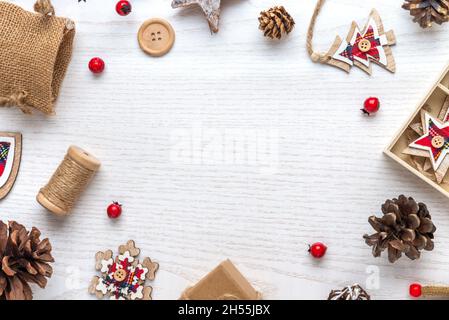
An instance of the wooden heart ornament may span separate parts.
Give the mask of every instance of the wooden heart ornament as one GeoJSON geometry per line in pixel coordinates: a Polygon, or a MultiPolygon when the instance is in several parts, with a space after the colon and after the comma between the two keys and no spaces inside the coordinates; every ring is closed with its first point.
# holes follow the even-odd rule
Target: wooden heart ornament
{"type": "Polygon", "coordinates": [[[21,159],[22,141],[22,137],[21,133],[0,132],[0,199],[3,199],[9,193],[13,186],[17,176],[19,169],[21,159]]]}

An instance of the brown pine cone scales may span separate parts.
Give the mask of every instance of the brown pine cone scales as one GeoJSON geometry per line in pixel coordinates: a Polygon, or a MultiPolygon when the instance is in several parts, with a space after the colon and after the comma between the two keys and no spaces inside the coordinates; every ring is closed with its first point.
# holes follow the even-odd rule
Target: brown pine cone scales
{"type": "Polygon", "coordinates": [[[379,257],[384,250],[388,249],[388,259],[392,264],[401,257],[403,252],[409,258],[413,260],[420,258],[420,250],[432,251],[434,247],[433,239],[436,228],[431,220],[431,217],[425,204],[416,202],[413,198],[400,195],[397,199],[387,200],[382,206],[383,217],[381,218],[374,216],[369,217],[369,222],[376,232],[371,235],[364,234],[365,242],[372,247],[372,253],[374,257],[379,257]]]}
{"type": "Polygon", "coordinates": [[[11,220],[8,225],[0,221],[0,259],[1,263],[0,276],[0,300],[31,300],[33,296],[29,283],[35,283],[43,289],[47,283],[47,277],[51,277],[52,273],[52,268],[48,262],[54,262],[51,252],[52,248],[48,239],[40,240],[39,238],[41,234],[37,228],[33,227],[29,233],[23,225],[11,220]]]}
{"type": "Polygon", "coordinates": [[[286,10],[283,6],[276,6],[260,13],[259,22],[259,29],[263,31],[264,35],[272,39],[281,39],[283,34],[289,34],[293,29],[295,24],[294,20],[286,10]]]}
{"type": "Polygon", "coordinates": [[[422,28],[426,28],[431,27],[433,22],[441,25],[443,23],[448,21],[449,7],[449,0],[404,0],[406,1],[401,7],[410,11],[410,15],[414,17],[413,21],[418,23],[422,28]]]}
{"type": "Polygon", "coordinates": [[[329,295],[327,300],[371,300],[371,298],[369,294],[358,284],[355,284],[351,286],[348,286],[340,290],[332,290],[329,295]]]}

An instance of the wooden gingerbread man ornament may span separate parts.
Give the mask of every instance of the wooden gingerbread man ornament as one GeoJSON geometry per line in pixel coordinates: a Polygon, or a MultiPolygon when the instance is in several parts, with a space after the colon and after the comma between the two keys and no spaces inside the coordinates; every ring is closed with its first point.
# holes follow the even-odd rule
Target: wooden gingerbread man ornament
{"type": "Polygon", "coordinates": [[[331,48],[325,53],[318,53],[313,50],[312,42],[315,24],[318,15],[325,1],[326,0],[318,0],[316,7],[309,26],[307,38],[307,49],[312,61],[330,65],[341,69],[347,72],[354,66],[358,67],[370,75],[372,74],[371,66],[371,62],[379,65],[393,73],[396,71],[396,67],[393,55],[390,46],[396,44],[396,39],[393,30],[385,32],[380,16],[374,8],[371,12],[368,21],[364,28],[360,29],[356,22],[352,22],[350,30],[347,36],[344,40],[337,36],[331,48]]]}

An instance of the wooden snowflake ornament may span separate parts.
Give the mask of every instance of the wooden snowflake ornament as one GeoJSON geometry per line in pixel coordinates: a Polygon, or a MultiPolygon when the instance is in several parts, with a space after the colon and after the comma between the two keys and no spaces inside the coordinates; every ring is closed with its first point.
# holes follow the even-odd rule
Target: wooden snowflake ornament
{"type": "Polygon", "coordinates": [[[350,30],[347,36],[344,40],[337,36],[328,52],[324,53],[314,52],[312,44],[315,23],[318,15],[325,0],[319,0],[309,26],[307,42],[307,49],[310,56],[313,61],[333,66],[341,69],[347,72],[351,71],[352,66],[356,66],[371,75],[371,63],[378,64],[389,71],[394,73],[396,69],[395,61],[390,46],[396,44],[396,39],[393,30],[385,32],[380,16],[374,8],[371,12],[367,24],[361,30],[356,22],[352,22],[350,30]]]}
{"type": "Polygon", "coordinates": [[[136,258],[140,253],[140,249],[136,247],[134,240],[130,240],[124,245],[119,246],[119,254],[113,260],[113,253],[110,249],[104,252],[98,252],[95,256],[96,261],[95,268],[102,273],[101,277],[94,276],[89,287],[89,292],[96,295],[100,299],[105,296],[109,296],[111,300],[151,300],[152,286],[145,286],[145,280],[154,280],[155,274],[159,267],[159,263],[153,262],[147,256],[141,263],[136,258]]]}
{"type": "Polygon", "coordinates": [[[188,7],[195,5],[199,6],[205,14],[209,24],[211,31],[215,33],[218,32],[219,28],[218,29],[220,10],[220,0],[173,0],[171,6],[172,4],[172,8],[188,7]]]}

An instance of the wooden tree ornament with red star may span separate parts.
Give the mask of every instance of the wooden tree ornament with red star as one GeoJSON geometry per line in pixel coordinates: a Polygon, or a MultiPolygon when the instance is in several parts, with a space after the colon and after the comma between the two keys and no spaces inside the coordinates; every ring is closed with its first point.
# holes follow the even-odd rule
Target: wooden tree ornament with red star
{"type": "Polygon", "coordinates": [[[328,52],[324,53],[318,53],[313,50],[312,42],[315,24],[318,15],[325,0],[319,0],[309,26],[307,41],[307,49],[312,61],[333,66],[341,69],[347,72],[351,71],[352,66],[356,66],[371,75],[371,63],[374,63],[394,73],[396,69],[395,61],[390,46],[396,44],[396,39],[393,30],[385,32],[381,19],[377,11],[373,9],[370,14],[367,24],[361,30],[356,22],[352,22],[350,30],[345,40],[337,36],[328,52]]]}

